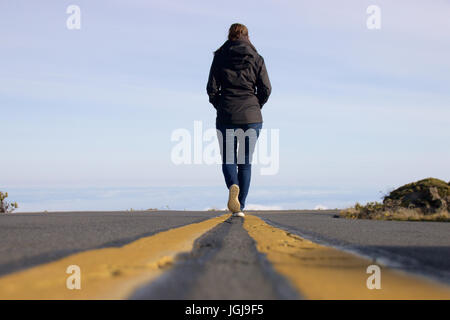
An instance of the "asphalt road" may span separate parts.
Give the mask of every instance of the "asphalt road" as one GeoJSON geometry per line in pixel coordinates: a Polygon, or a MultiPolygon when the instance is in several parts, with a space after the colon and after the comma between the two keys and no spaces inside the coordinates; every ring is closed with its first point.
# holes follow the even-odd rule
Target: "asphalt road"
{"type": "Polygon", "coordinates": [[[212,229],[196,241],[192,252],[180,255],[177,260],[176,266],[156,281],[137,290],[132,299],[185,299],[189,300],[204,299],[222,300],[229,299],[243,300],[262,299],[296,299],[301,298],[286,281],[275,273],[264,256],[258,253],[253,241],[243,227],[243,219],[238,217],[231,217],[225,222],[212,229]]]}
{"type": "MultiPolygon", "coordinates": [[[[20,213],[0,216],[0,276],[62,258],[76,252],[106,247],[119,247],[140,238],[221,215],[223,212],[156,211],[152,212],[102,212],[20,213]]],[[[152,283],[142,285],[131,298],[138,299],[195,299],[199,298],[222,299],[295,299],[300,297],[285,279],[277,274],[262,254],[257,252],[255,244],[243,227],[241,218],[231,218],[206,233],[196,240],[192,252],[178,256],[175,265],[160,278],[152,283]]],[[[417,273],[450,284],[450,224],[435,222],[410,222],[351,220],[335,217],[336,211],[269,211],[265,212],[251,212],[269,224],[319,243],[364,255],[389,266],[417,273]]]]}
{"type": "Polygon", "coordinates": [[[4,215],[0,215],[0,276],[16,271],[61,258],[77,252],[106,247],[118,247],[142,237],[149,236],[159,232],[208,219],[221,214],[212,212],[169,211],[149,212],[135,212],[79,212],[47,213],[19,213],[4,215]]]}
{"type": "Polygon", "coordinates": [[[334,211],[319,212],[315,211],[281,212],[274,211],[255,214],[272,225],[299,235],[303,237],[321,244],[329,245],[366,256],[392,267],[424,275],[450,284],[450,223],[442,222],[377,221],[373,220],[352,220],[333,217],[338,213],[334,211]]]}

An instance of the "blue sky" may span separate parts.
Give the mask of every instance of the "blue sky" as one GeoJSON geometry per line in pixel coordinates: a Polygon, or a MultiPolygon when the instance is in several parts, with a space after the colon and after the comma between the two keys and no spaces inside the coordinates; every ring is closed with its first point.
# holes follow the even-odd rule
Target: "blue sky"
{"type": "MultiPolygon", "coordinates": [[[[106,1],[9,1],[1,0],[0,6],[0,111],[2,142],[0,189],[21,190],[28,188],[101,188],[223,186],[223,176],[216,165],[174,165],[170,160],[171,132],[179,127],[193,130],[193,121],[200,120],[207,126],[214,127],[215,113],[207,99],[205,88],[213,51],[224,42],[230,23],[241,22],[248,26],[251,40],[265,60],[274,92],[263,110],[264,128],[280,129],[280,172],[272,177],[254,174],[252,183],[267,190],[290,187],[294,190],[337,189],[358,192],[364,190],[367,200],[378,200],[378,192],[430,176],[450,181],[450,89],[450,36],[450,1],[349,1],[106,1]],[[368,30],[366,9],[371,3],[381,7],[382,21],[381,30],[368,30]],[[66,7],[76,3],[81,9],[81,30],[67,30],[66,7]]],[[[27,202],[26,193],[17,192],[18,202],[27,202]]],[[[329,206],[336,204],[325,197],[316,201],[329,206]]],[[[293,191],[292,199],[302,197],[293,191]]]]}

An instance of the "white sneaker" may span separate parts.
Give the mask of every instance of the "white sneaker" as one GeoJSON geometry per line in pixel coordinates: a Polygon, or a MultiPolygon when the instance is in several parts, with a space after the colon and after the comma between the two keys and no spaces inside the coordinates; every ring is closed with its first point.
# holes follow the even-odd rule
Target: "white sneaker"
{"type": "Polygon", "coordinates": [[[243,212],[239,211],[240,212],[233,213],[233,217],[245,217],[245,214],[243,212]]]}
{"type": "Polygon", "coordinates": [[[235,184],[234,184],[230,186],[229,191],[228,208],[232,213],[236,213],[240,212],[240,203],[238,198],[239,194],[239,186],[235,184]]]}

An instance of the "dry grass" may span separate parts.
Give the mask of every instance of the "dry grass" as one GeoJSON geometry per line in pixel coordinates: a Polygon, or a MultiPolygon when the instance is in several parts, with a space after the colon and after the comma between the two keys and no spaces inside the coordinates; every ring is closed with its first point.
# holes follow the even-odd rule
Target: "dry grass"
{"type": "Polygon", "coordinates": [[[356,219],[388,220],[409,221],[431,221],[450,222],[450,213],[446,210],[442,210],[435,213],[425,214],[421,209],[416,209],[400,208],[396,210],[388,210],[372,211],[368,212],[357,207],[358,208],[351,208],[345,209],[340,212],[340,216],[345,218],[356,219]]]}

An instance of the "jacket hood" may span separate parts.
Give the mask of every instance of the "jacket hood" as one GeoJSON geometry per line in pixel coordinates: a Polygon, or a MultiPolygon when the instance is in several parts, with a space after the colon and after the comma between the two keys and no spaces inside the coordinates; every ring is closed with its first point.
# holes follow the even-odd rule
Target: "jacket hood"
{"type": "Polygon", "coordinates": [[[215,53],[216,55],[220,55],[223,60],[224,66],[231,69],[236,70],[241,70],[249,68],[253,64],[255,63],[258,54],[255,48],[249,41],[243,40],[227,40],[215,53]]]}

